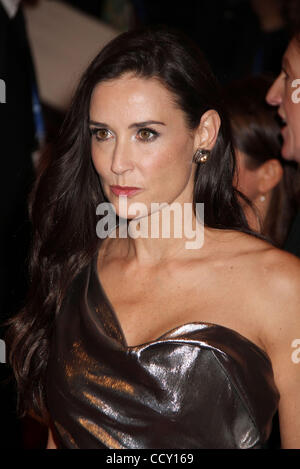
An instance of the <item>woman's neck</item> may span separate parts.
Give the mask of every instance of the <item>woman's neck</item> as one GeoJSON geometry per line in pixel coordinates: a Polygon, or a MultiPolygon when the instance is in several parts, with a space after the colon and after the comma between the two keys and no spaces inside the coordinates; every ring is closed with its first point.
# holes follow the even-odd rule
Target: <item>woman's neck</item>
{"type": "Polygon", "coordinates": [[[121,221],[116,231],[116,236],[118,239],[121,230],[127,231],[127,236],[121,240],[124,251],[124,255],[129,259],[136,261],[138,264],[149,265],[154,265],[175,257],[180,258],[193,257],[195,249],[203,248],[204,236],[204,225],[201,218],[202,214],[196,217],[191,206],[189,210],[181,210],[181,206],[178,206],[176,211],[172,205],[152,213],[148,216],[143,217],[130,220],[129,223],[121,221]]]}

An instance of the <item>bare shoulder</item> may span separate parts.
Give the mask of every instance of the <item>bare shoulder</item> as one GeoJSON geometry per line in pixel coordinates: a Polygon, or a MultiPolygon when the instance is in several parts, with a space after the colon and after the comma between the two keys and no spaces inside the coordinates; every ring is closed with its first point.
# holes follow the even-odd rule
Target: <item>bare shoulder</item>
{"type": "Polygon", "coordinates": [[[246,237],[241,237],[242,243],[238,246],[239,257],[239,264],[245,266],[245,274],[243,280],[244,301],[249,298],[260,341],[271,360],[275,383],[279,392],[280,398],[278,407],[280,424],[281,447],[285,449],[292,448],[300,448],[300,401],[299,397],[300,379],[299,367],[300,343],[300,260],[291,254],[277,248],[259,239],[251,239],[246,237]]]}
{"type": "Polygon", "coordinates": [[[289,253],[258,239],[249,240],[249,249],[246,256],[245,264],[248,268],[246,275],[252,287],[253,300],[256,304],[257,318],[262,333],[263,341],[269,354],[273,355],[279,351],[282,343],[287,351],[287,344],[290,344],[297,335],[300,337],[300,259],[289,253]]]}
{"type": "Polygon", "coordinates": [[[263,241],[259,240],[254,247],[258,247],[252,251],[253,256],[252,260],[257,268],[257,274],[262,276],[261,280],[266,282],[265,287],[278,288],[283,295],[286,290],[286,293],[290,294],[294,288],[299,289],[300,275],[300,259],[293,255],[281,249],[279,249],[263,241]]]}
{"type": "Polygon", "coordinates": [[[251,311],[256,311],[255,318],[265,337],[264,341],[268,347],[286,334],[286,336],[296,332],[294,328],[298,328],[298,333],[300,337],[300,259],[289,253],[277,248],[263,240],[246,234],[237,239],[234,251],[238,268],[241,290],[251,306],[251,311]]]}
{"type": "Polygon", "coordinates": [[[269,300],[273,296],[274,299],[285,301],[289,299],[291,306],[293,301],[298,302],[300,299],[300,259],[293,255],[287,252],[272,246],[263,248],[263,245],[254,256],[257,273],[257,278],[264,290],[266,295],[270,295],[269,300]]]}
{"type": "Polygon", "coordinates": [[[300,277],[300,259],[293,255],[281,249],[275,247],[269,243],[263,240],[247,234],[243,234],[240,240],[240,244],[237,244],[237,253],[246,264],[251,272],[251,267],[255,268],[257,278],[266,282],[265,287],[270,286],[271,289],[276,286],[282,289],[286,288],[288,293],[292,288],[299,287],[300,277]]]}
{"type": "Polygon", "coordinates": [[[300,317],[300,259],[282,250],[258,244],[251,257],[251,262],[256,259],[250,272],[256,272],[255,293],[258,313],[256,317],[260,330],[260,338],[271,360],[276,385],[280,395],[279,410],[281,442],[283,448],[300,448],[300,401],[299,397],[300,375],[299,371],[300,317]],[[294,349],[298,346],[298,350],[294,349]]]}

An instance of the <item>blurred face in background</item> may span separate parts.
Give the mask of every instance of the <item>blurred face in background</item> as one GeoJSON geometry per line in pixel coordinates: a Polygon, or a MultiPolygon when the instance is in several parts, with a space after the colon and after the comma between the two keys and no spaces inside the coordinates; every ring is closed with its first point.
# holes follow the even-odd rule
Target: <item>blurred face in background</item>
{"type": "MultiPolygon", "coordinates": [[[[244,153],[235,148],[236,159],[237,163],[237,174],[236,185],[239,191],[241,192],[252,201],[255,202],[259,196],[258,183],[258,169],[249,169],[248,166],[249,157],[244,153]]],[[[244,203],[241,204],[244,205],[244,203]]]]}
{"type": "Polygon", "coordinates": [[[283,124],[281,131],[283,139],[282,154],[283,158],[290,160],[294,160],[300,163],[300,43],[295,37],[290,43],[284,55],[282,62],[282,71],[269,90],[266,98],[268,103],[274,106],[278,106],[278,113],[282,120],[283,124]]]}
{"type": "Polygon", "coordinates": [[[234,183],[235,187],[249,199],[254,205],[257,212],[257,216],[244,200],[240,200],[241,205],[243,208],[250,227],[260,232],[260,223],[263,224],[268,212],[272,197],[273,190],[280,181],[283,175],[283,169],[278,159],[270,159],[259,165],[256,164],[250,156],[235,148],[237,167],[236,175],[234,183]]]}

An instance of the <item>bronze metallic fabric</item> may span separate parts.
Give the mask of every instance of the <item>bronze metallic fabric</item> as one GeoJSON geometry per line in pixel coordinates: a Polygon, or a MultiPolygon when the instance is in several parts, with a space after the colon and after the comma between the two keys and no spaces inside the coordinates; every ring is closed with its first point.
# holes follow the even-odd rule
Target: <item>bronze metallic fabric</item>
{"type": "Polygon", "coordinates": [[[70,288],[55,323],[47,372],[47,402],[58,447],[74,449],[164,449],[263,448],[270,434],[273,416],[278,406],[279,394],[274,382],[272,367],[269,357],[262,349],[232,329],[211,323],[197,322],[184,324],[167,332],[156,340],[136,346],[128,346],[116,314],[104,291],[97,274],[97,256],[76,278],[70,288]]]}

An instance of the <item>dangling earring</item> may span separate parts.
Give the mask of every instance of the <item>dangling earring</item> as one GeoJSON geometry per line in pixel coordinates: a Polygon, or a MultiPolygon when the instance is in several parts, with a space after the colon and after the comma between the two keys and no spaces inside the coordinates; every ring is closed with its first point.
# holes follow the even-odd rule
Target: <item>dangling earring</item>
{"type": "Polygon", "coordinates": [[[210,150],[202,149],[198,149],[193,156],[193,162],[195,162],[197,164],[201,163],[202,164],[206,162],[210,154],[210,150]]]}
{"type": "Polygon", "coordinates": [[[260,201],[263,202],[267,199],[266,198],[265,195],[261,195],[260,197],[260,201]]]}

